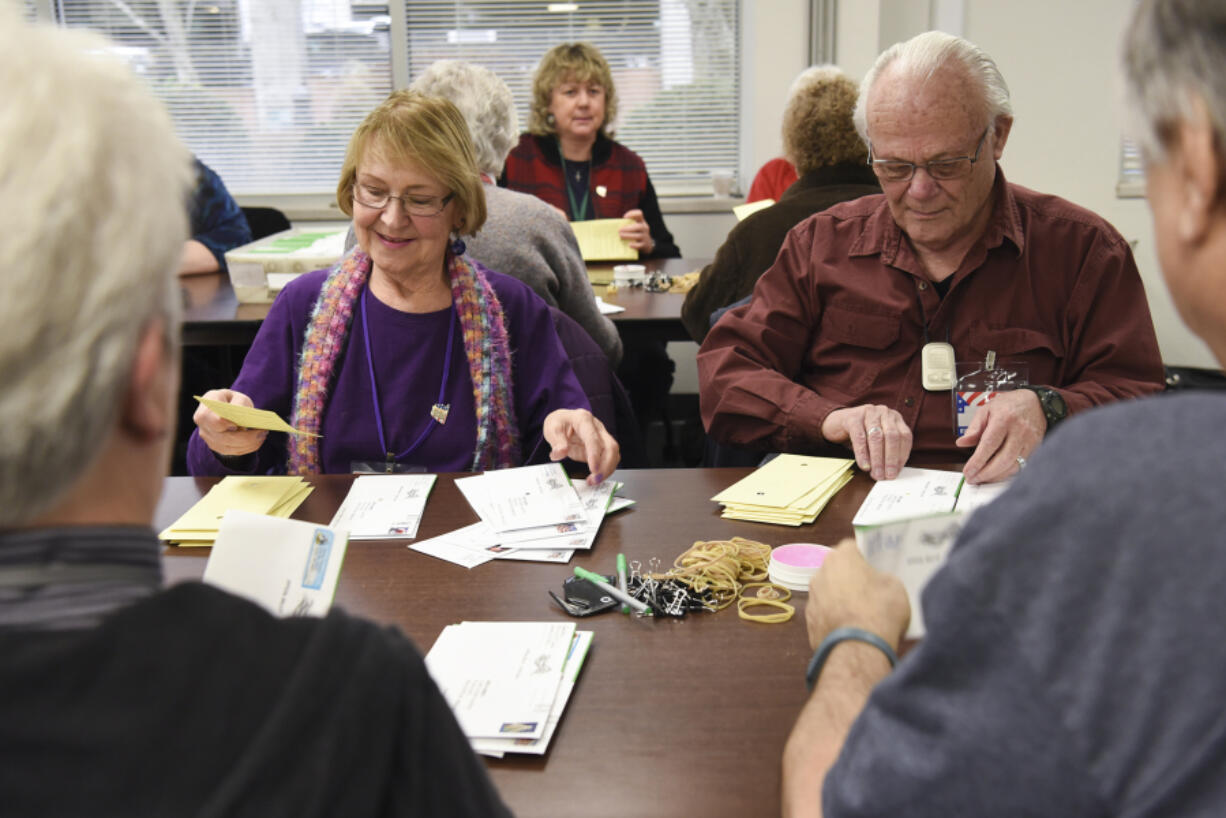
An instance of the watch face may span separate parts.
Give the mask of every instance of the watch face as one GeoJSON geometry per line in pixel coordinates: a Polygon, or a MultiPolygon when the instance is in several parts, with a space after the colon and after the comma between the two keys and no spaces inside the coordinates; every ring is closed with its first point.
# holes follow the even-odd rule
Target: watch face
{"type": "Polygon", "coordinates": [[[1037,391],[1042,408],[1049,424],[1062,420],[1067,416],[1067,405],[1060,393],[1049,388],[1042,388],[1037,391]]]}

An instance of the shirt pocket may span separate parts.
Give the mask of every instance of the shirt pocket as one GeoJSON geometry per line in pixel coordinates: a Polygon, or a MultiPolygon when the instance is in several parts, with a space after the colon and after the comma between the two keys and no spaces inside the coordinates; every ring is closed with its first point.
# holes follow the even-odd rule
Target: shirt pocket
{"type": "MultiPolygon", "coordinates": [[[[1028,368],[1027,383],[1058,385],[1063,360],[1065,356],[1065,347],[1059,338],[1041,330],[1017,327],[994,327],[975,321],[969,328],[970,360],[982,361],[990,350],[996,353],[998,365],[1007,367],[1010,362],[1025,362],[1028,368]]],[[[959,360],[967,360],[959,353],[959,360]]]]}
{"type": "Polygon", "coordinates": [[[872,386],[881,370],[893,356],[892,351],[900,338],[900,318],[895,315],[886,315],[843,305],[833,306],[824,309],[811,362],[815,374],[814,381],[819,392],[836,391],[848,398],[858,399],[872,386]]]}

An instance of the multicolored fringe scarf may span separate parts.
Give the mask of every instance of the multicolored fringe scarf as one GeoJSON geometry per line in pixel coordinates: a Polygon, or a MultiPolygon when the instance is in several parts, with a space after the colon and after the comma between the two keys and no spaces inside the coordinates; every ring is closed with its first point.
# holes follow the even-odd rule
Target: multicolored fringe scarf
{"type": "MultiPolygon", "coordinates": [[[[518,433],[514,409],[510,346],[501,303],[487,278],[485,267],[449,250],[446,262],[452,290],[452,300],[458,314],[473,388],[477,433],[476,445],[471,467],[474,472],[518,465],[518,433]]],[[[318,434],[338,366],[352,324],[355,305],[367,283],[371,268],[370,258],[358,247],[331,269],[312,310],[299,363],[298,382],[291,419],[294,427],[318,434]]],[[[318,437],[295,435],[290,440],[287,473],[295,476],[321,472],[318,437]]]]}

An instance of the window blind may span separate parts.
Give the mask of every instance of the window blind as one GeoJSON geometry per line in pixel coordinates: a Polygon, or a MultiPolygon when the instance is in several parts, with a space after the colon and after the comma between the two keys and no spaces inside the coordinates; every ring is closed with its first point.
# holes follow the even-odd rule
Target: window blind
{"type": "Polygon", "coordinates": [[[1120,148],[1120,160],[1119,177],[1117,185],[1117,197],[1145,197],[1145,177],[1143,160],[1139,145],[1128,138],[1122,138],[1120,148]]]}
{"type": "Polygon", "coordinates": [[[364,3],[299,0],[216,0],[209,2],[170,0],[59,0],[59,19],[63,25],[87,27],[111,37],[115,50],[141,75],[168,107],[180,135],[202,160],[219,173],[233,194],[325,193],[334,189],[347,141],[358,122],[392,90],[388,16],[364,3]]]}
{"type": "Polygon", "coordinates": [[[437,59],[463,59],[483,64],[503,77],[514,93],[523,128],[527,125],[532,75],[542,54],[557,43],[586,40],[602,50],[612,69],[620,103],[616,137],[643,157],[661,193],[709,192],[711,171],[738,169],[740,121],[740,10],[738,0],[578,0],[571,2],[394,0],[390,3],[346,0],[56,0],[56,17],[62,25],[93,29],[113,39],[115,51],[143,76],[170,111],[181,137],[236,195],[284,196],[333,192],[348,139],[359,121],[398,84],[403,85],[437,59]]]}

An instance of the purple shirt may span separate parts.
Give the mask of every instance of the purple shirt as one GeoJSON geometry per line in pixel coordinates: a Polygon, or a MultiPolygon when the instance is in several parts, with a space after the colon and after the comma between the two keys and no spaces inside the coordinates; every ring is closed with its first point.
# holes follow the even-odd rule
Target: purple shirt
{"type": "MultiPolygon", "coordinates": [[[[444,401],[451,404],[446,423],[440,426],[429,418],[444,377],[449,322],[455,320],[453,308],[431,313],[405,313],[389,307],[370,294],[359,301],[323,418],[320,451],[323,473],[348,473],[355,461],[386,461],[377,428],[362,321],[365,308],[384,432],[389,450],[399,454],[412,445],[430,424],[434,427],[413,452],[397,461],[433,472],[468,471],[472,465],[476,436],[473,389],[459,325],[454,333],[444,401]]],[[[501,301],[511,343],[514,398],[523,462],[544,462],[551,448],[541,440],[544,418],[555,409],[590,408],[557,336],[546,304],[521,281],[496,273],[488,273],[489,281],[501,301]]],[[[262,326],[232,388],[249,396],[257,408],[272,410],[289,420],[297,383],[298,363],[312,307],[329,271],[320,270],[298,277],[278,296],[262,326]]],[[[194,476],[236,473],[284,473],[287,459],[285,434],[270,432],[264,446],[238,470],[229,468],[206,446],[196,430],[188,446],[188,469],[194,476]]]]}

